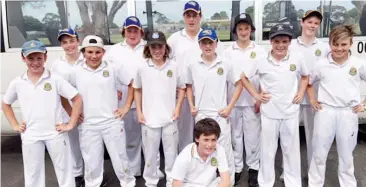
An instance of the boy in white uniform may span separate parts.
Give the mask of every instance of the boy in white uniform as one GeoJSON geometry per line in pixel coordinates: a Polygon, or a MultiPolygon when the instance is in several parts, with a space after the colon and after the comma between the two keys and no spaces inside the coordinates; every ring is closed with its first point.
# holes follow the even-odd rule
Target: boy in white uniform
{"type": "Polygon", "coordinates": [[[166,38],[162,32],[150,32],[147,37],[147,44],[144,49],[144,62],[138,67],[134,82],[136,107],[138,118],[142,126],[142,139],[144,152],[146,161],[143,176],[145,180],[145,186],[150,187],[156,187],[159,180],[156,157],[159,151],[160,140],[162,141],[165,159],[165,170],[167,181],[166,187],[172,187],[172,179],[171,172],[175,159],[178,154],[178,129],[176,120],[178,119],[185,92],[185,85],[177,65],[174,61],[169,59],[170,49],[166,42],[166,38]],[[179,89],[177,97],[176,89],[179,89]]]}
{"type": "MultiPolygon", "coordinates": [[[[322,21],[322,15],[319,11],[315,10],[308,10],[304,15],[301,22],[302,30],[302,34],[296,39],[292,40],[289,50],[294,52],[299,53],[306,57],[305,60],[308,71],[311,72],[314,67],[319,59],[325,57],[329,52],[329,47],[327,44],[316,38],[316,34],[322,21]]],[[[307,94],[306,94],[300,106],[300,115],[303,120],[305,130],[307,150],[307,162],[309,168],[312,152],[312,137],[314,125],[314,116],[315,112],[311,107],[307,94]]],[[[318,86],[314,84],[316,91],[318,86]]]]}
{"type": "Polygon", "coordinates": [[[176,160],[172,171],[173,183],[173,187],[218,187],[216,186],[225,187],[231,187],[230,180],[229,170],[225,153],[225,149],[220,145],[216,144],[221,132],[219,125],[216,121],[210,118],[206,118],[197,122],[194,129],[195,142],[188,145],[183,150],[178,156],[176,160]],[[217,177],[217,170],[219,173],[220,177],[217,177]]]}
{"type": "MultiPolygon", "coordinates": [[[[136,74],[137,67],[139,63],[143,60],[143,50],[146,43],[142,38],[144,34],[142,26],[139,19],[135,16],[127,17],[123,25],[122,33],[122,37],[125,38],[123,42],[118,43],[112,46],[107,51],[103,59],[107,60],[114,63],[119,63],[123,64],[123,67],[127,69],[129,73],[133,76],[136,74]]],[[[126,143],[127,152],[129,159],[130,163],[131,171],[135,176],[141,176],[141,152],[142,148],[141,143],[141,127],[138,122],[135,103],[133,102],[130,110],[124,118],[126,134],[126,143]]],[[[121,85],[122,95],[122,100],[119,100],[119,107],[125,105],[128,93],[128,87],[121,85]]]]}
{"type": "MultiPolygon", "coordinates": [[[[67,80],[70,73],[74,67],[81,64],[84,59],[83,54],[79,51],[78,47],[80,44],[79,38],[77,32],[70,28],[59,31],[57,38],[60,44],[64,51],[64,55],[52,63],[51,72],[56,73],[62,77],[67,80]]],[[[84,168],[83,167],[83,161],[80,148],[78,128],[73,128],[68,134],[70,141],[70,145],[72,153],[73,159],[73,174],[75,178],[75,182],[77,187],[82,186],[84,182],[83,179],[84,168]]],[[[66,123],[69,121],[69,116],[71,113],[71,109],[70,104],[65,104],[70,102],[61,97],[61,100],[65,109],[62,110],[63,122],[66,123]]]]}
{"type": "Polygon", "coordinates": [[[315,82],[319,82],[318,98],[315,98],[312,87],[308,86],[308,94],[313,108],[317,110],[314,120],[314,131],[312,145],[314,151],[312,157],[308,175],[309,179],[309,187],[323,187],[325,175],[327,156],[334,139],[336,139],[338,156],[339,157],[338,176],[340,187],[356,187],[357,183],[354,174],[353,151],[357,144],[358,124],[358,117],[357,113],[365,110],[366,100],[361,102],[360,91],[360,86],[361,80],[366,81],[366,61],[350,54],[350,50],[353,43],[352,38],[355,34],[354,28],[351,26],[339,25],[331,31],[329,39],[331,53],[328,54],[326,58],[319,60],[310,75],[310,80],[309,85],[313,85],[315,82]]]}
{"type": "Polygon", "coordinates": [[[117,85],[128,85],[131,90],[132,77],[122,65],[118,64],[112,64],[106,61],[102,60],[105,51],[102,39],[97,36],[90,35],[84,38],[81,51],[83,52],[85,59],[84,63],[75,67],[70,75],[69,82],[78,89],[83,99],[84,103],[83,107],[84,119],[83,123],[79,127],[79,132],[81,152],[85,163],[85,173],[84,175],[86,187],[99,187],[103,181],[104,149],[104,142],[110,156],[115,173],[120,182],[120,186],[127,187],[135,186],[135,179],[130,170],[127,154],[126,152],[124,122],[121,120],[128,111],[133,99],[133,95],[129,95],[125,106],[118,108],[117,85]]]}
{"type": "Polygon", "coordinates": [[[193,56],[189,61],[186,71],[187,96],[191,110],[192,115],[195,116],[195,120],[198,121],[201,119],[209,117],[214,119],[219,123],[222,133],[219,139],[219,144],[224,146],[230,171],[231,183],[234,184],[234,171],[235,169],[231,138],[231,130],[229,118],[231,112],[242,91],[242,85],[240,81],[240,72],[235,70],[231,63],[224,60],[215,52],[218,38],[215,31],[211,29],[205,29],[200,32],[198,40],[202,53],[202,57],[193,56]],[[231,101],[227,105],[227,88],[228,82],[236,86],[231,101]],[[193,97],[194,94],[195,100],[193,97]]]}
{"type": "MultiPolygon", "coordinates": [[[[236,103],[231,115],[231,121],[232,129],[231,127],[235,162],[235,185],[238,184],[244,167],[243,162],[243,149],[245,144],[246,159],[246,163],[249,168],[248,171],[249,176],[248,183],[249,187],[256,187],[258,184],[257,179],[259,167],[260,151],[260,141],[259,143],[260,130],[259,101],[257,103],[247,90],[243,90],[239,99],[236,103]],[[243,135],[244,137],[244,146],[243,143],[243,135]]],[[[243,71],[247,71],[255,67],[256,62],[265,54],[265,50],[250,39],[250,34],[256,30],[249,14],[243,13],[236,16],[234,23],[233,33],[238,36],[238,40],[235,42],[225,50],[224,55],[229,61],[233,63],[233,66],[243,71]]],[[[249,81],[253,84],[255,89],[258,90],[259,86],[258,76],[255,76],[249,81]]],[[[235,89],[234,85],[229,84],[229,95],[232,95],[235,89]]]]}
{"type": "Polygon", "coordinates": [[[270,100],[266,103],[261,104],[260,110],[261,112],[261,146],[260,166],[258,178],[259,187],[273,187],[275,180],[275,172],[274,167],[275,157],[277,150],[279,136],[283,156],[284,170],[284,176],[285,186],[297,187],[301,187],[301,163],[300,156],[299,133],[298,127],[299,123],[299,104],[303,98],[304,93],[308,83],[308,74],[303,55],[296,53],[287,51],[293,35],[292,30],[288,25],[279,24],[271,28],[270,33],[270,40],[272,48],[267,57],[260,60],[249,74],[248,79],[258,73],[259,77],[261,91],[269,94],[270,100]]]}
{"type": "Polygon", "coordinates": [[[27,71],[22,75],[11,82],[8,89],[3,98],[2,107],[4,114],[15,131],[21,133],[22,145],[22,152],[23,158],[25,187],[45,187],[45,149],[46,147],[53,163],[57,178],[59,187],[75,187],[75,181],[72,170],[72,157],[67,133],[62,133],[73,129],[76,125],[78,117],[81,112],[82,100],[76,89],[74,88],[61,77],[51,73],[43,67],[47,59],[47,51],[44,45],[38,41],[32,40],[23,44],[21,55],[23,60],[27,66],[27,71]],[[73,100],[71,117],[67,124],[63,124],[61,109],[61,96],[68,99],[73,100]],[[19,100],[23,120],[20,124],[16,118],[13,110],[11,106],[17,100],[19,100]]]}

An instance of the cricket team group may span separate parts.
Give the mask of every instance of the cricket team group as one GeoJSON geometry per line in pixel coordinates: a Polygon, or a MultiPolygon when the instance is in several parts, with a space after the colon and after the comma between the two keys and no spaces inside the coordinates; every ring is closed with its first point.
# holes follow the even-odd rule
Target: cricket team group
{"type": "Polygon", "coordinates": [[[103,179],[104,165],[104,145],[109,153],[114,171],[122,187],[137,186],[135,177],[142,176],[147,187],[156,187],[160,179],[166,177],[166,187],[218,187],[240,186],[240,178],[244,169],[248,172],[248,187],[273,187],[275,182],[275,156],[279,143],[282,151],[282,178],[286,187],[302,187],[299,133],[299,120],[303,118],[305,128],[307,149],[307,175],[309,187],[320,187],[324,185],[327,155],[335,138],[337,142],[339,183],[341,187],[357,187],[354,172],[353,151],[357,143],[358,121],[357,113],[365,110],[366,101],[361,100],[359,86],[361,81],[366,79],[366,61],[353,55],[350,50],[355,32],[351,25],[339,25],[332,29],[328,44],[315,37],[324,16],[317,10],[308,10],[301,19],[302,35],[294,39],[292,28],[286,24],[278,24],[272,27],[269,33],[271,48],[268,52],[251,40],[251,34],[256,29],[249,14],[243,13],[236,15],[232,32],[237,36],[237,40],[225,50],[214,29],[201,29],[202,10],[198,2],[190,1],[184,5],[183,14],[185,28],[173,34],[168,38],[160,31],[145,32],[137,16],[126,17],[121,34],[125,41],[116,44],[105,50],[103,41],[99,36],[88,35],[81,42],[76,31],[70,28],[59,31],[58,38],[65,54],[50,65],[49,71],[45,66],[48,51],[43,43],[33,40],[23,44],[21,56],[28,70],[11,82],[3,98],[2,107],[5,115],[15,131],[21,133],[25,187],[45,187],[45,148],[50,155],[60,187],[84,186],[89,187],[109,186],[103,179]],[[19,101],[23,121],[17,121],[11,105],[17,100],[19,101]],[[161,142],[164,156],[160,155],[159,150],[161,142]],[[165,168],[159,168],[163,158],[165,168]],[[142,157],[145,165],[141,171],[142,157]]]}

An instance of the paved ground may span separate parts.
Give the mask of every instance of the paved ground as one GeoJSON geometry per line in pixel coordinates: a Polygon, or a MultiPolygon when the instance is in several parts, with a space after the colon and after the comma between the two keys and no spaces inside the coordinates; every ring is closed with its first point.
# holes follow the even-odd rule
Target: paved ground
{"type": "MultiPolygon", "coordinates": [[[[21,145],[20,137],[1,137],[1,187],[20,187],[24,186],[23,168],[22,164],[21,145]]],[[[358,183],[358,187],[366,187],[366,137],[361,137],[354,153],[355,165],[355,172],[358,183]]],[[[337,154],[334,144],[329,155],[327,164],[326,181],[325,187],[338,187],[339,185],[337,175],[337,154]]],[[[47,154],[46,161],[46,187],[57,187],[55,176],[51,161],[47,154]]],[[[117,187],[119,186],[113,171],[110,160],[106,160],[105,165],[105,177],[108,182],[108,187],[117,187]]],[[[302,138],[301,136],[301,148],[302,170],[303,176],[306,176],[306,147],[304,141],[304,137],[301,129],[302,138]]],[[[276,157],[276,176],[279,177],[281,170],[281,153],[279,150],[276,157]]],[[[247,187],[246,183],[247,179],[247,173],[244,173],[240,187],[247,187]]],[[[144,181],[140,176],[137,180],[137,187],[143,187],[144,181]]],[[[275,186],[276,187],[284,187],[283,183],[277,180],[275,186]]],[[[302,186],[307,186],[305,179],[302,186]]],[[[163,181],[160,181],[159,186],[163,186],[163,181]]]]}

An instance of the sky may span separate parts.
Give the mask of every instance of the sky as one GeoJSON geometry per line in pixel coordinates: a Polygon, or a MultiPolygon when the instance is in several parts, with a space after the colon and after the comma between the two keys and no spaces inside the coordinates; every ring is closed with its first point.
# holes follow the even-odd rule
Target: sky
{"type": "MultiPolygon", "coordinates": [[[[186,1],[178,0],[153,0],[152,3],[153,7],[153,11],[157,11],[162,13],[172,21],[178,21],[182,20],[183,7],[186,1]]],[[[214,13],[222,11],[226,11],[229,16],[231,15],[231,0],[198,0],[202,8],[203,16],[204,19],[209,19],[214,13]]],[[[58,14],[56,5],[54,0],[44,0],[43,7],[39,8],[35,10],[32,6],[27,5],[23,7],[23,14],[37,18],[41,21],[46,13],[53,13],[58,14]]],[[[82,25],[82,22],[80,18],[79,10],[75,1],[67,1],[67,7],[69,24],[73,27],[76,25],[82,25]]],[[[297,10],[302,9],[306,10],[313,9],[320,5],[320,0],[295,0],[293,2],[297,10]]],[[[145,11],[146,7],[145,1],[141,0],[136,0],[136,16],[140,18],[142,24],[146,24],[146,14],[143,14],[143,11],[145,11]]],[[[125,3],[121,9],[117,13],[114,19],[114,23],[115,23],[119,26],[123,25],[124,20],[127,16],[127,3],[125,3]]],[[[335,0],[337,1],[332,1],[332,5],[339,5],[343,6],[347,8],[347,10],[354,8],[354,6],[351,2],[351,0],[335,0]]],[[[246,8],[254,4],[254,0],[241,0],[240,5],[240,11],[244,12],[246,8]]],[[[265,0],[264,3],[270,2],[274,2],[276,0],[265,0]]],[[[112,0],[107,0],[108,5],[112,4],[112,0]]],[[[325,5],[328,5],[330,0],[325,0],[325,5]]]]}

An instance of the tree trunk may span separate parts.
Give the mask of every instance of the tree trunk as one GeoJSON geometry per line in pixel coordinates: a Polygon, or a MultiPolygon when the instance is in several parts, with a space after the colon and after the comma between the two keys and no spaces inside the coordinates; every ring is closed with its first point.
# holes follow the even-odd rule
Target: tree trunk
{"type": "Polygon", "coordinates": [[[55,1],[56,3],[56,5],[58,9],[58,13],[60,17],[61,23],[62,28],[67,28],[69,27],[67,18],[65,6],[65,2],[63,1],[55,1]]]}

